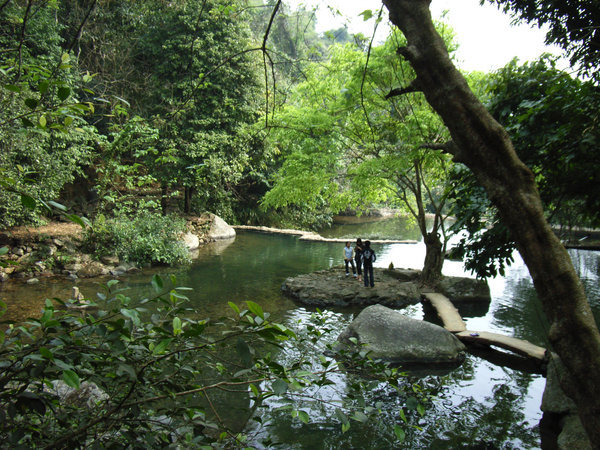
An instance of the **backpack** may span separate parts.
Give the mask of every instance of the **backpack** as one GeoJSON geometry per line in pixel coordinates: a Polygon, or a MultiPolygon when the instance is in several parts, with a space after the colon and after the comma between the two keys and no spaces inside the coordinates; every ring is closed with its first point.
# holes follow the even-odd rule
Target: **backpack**
{"type": "Polygon", "coordinates": [[[365,249],[363,252],[363,257],[364,261],[368,261],[370,262],[372,260],[373,252],[371,249],[365,249]]]}

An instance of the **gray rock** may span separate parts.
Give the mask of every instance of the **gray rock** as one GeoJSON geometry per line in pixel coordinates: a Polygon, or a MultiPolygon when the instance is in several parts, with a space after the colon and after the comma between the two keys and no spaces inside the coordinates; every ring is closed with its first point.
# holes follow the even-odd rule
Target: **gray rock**
{"type": "Polygon", "coordinates": [[[373,305],[364,309],[337,339],[344,346],[369,351],[372,358],[385,360],[397,364],[405,363],[428,364],[457,364],[464,360],[465,346],[451,333],[436,325],[407,317],[399,312],[380,305],[373,305]],[[355,338],[359,347],[350,338],[355,338]]]}
{"type": "Polygon", "coordinates": [[[209,239],[213,240],[230,239],[235,238],[236,234],[235,230],[222,219],[218,216],[214,215],[213,219],[208,236],[209,239]]]}
{"type": "Polygon", "coordinates": [[[52,241],[54,245],[55,245],[60,248],[61,247],[63,247],[65,245],[64,242],[59,239],[53,239],[52,241]]]}
{"type": "Polygon", "coordinates": [[[53,387],[52,391],[57,395],[62,404],[79,407],[86,407],[90,409],[96,407],[98,403],[109,399],[108,394],[98,387],[95,383],[85,381],[81,383],[79,389],[76,389],[69,386],[62,380],[54,380],[52,383],[53,387]]]}
{"type": "Polygon", "coordinates": [[[323,307],[333,307],[366,306],[376,304],[400,308],[412,304],[420,303],[420,294],[414,283],[402,283],[386,275],[384,271],[378,269],[374,270],[375,288],[366,287],[351,276],[345,277],[344,268],[340,267],[287,278],[282,285],[282,292],[302,304],[323,307]]]}
{"type": "Polygon", "coordinates": [[[484,301],[491,301],[491,296],[489,286],[485,281],[471,278],[461,277],[443,277],[438,283],[436,287],[436,291],[443,294],[453,302],[470,301],[475,301],[479,300],[484,301]]]}
{"type": "Polygon", "coordinates": [[[198,236],[190,232],[186,232],[182,237],[184,243],[188,249],[188,250],[192,251],[198,249],[200,245],[200,242],[198,236]]]}
{"type": "Polygon", "coordinates": [[[8,274],[4,272],[0,272],[0,283],[3,282],[7,281],[10,277],[9,274],[8,274]]]}
{"type": "Polygon", "coordinates": [[[31,278],[27,280],[26,283],[32,285],[30,284],[35,284],[39,283],[39,279],[37,278],[31,278]]]}
{"type": "Polygon", "coordinates": [[[22,248],[14,248],[12,252],[13,254],[19,256],[23,256],[25,254],[25,250],[22,248]]]}
{"type": "Polygon", "coordinates": [[[109,274],[109,270],[101,263],[96,261],[92,261],[83,265],[81,269],[77,271],[77,276],[84,278],[89,278],[101,276],[109,274]]]}
{"type": "Polygon", "coordinates": [[[560,380],[568,375],[565,367],[557,354],[552,353],[547,368],[546,384],[542,399],[541,408],[542,412],[548,412],[558,414],[576,413],[577,409],[574,401],[565,394],[560,385],[560,380]]]}
{"type": "Polygon", "coordinates": [[[107,265],[116,266],[119,264],[119,259],[117,256],[113,255],[105,255],[100,258],[100,260],[103,264],[107,265]]]}
{"type": "Polygon", "coordinates": [[[384,272],[391,277],[400,281],[406,282],[418,280],[419,276],[420,278],[421,271],[414,269],[392,268],[390,269],[385,269],[384,272]]]}
{"type": "Polygon", "coordinates": [[[559,435],[557,440],[558,448],[561,450],[571,450],[575,449],[580,450],[591,450],[592,447],[579,418],[576,414],[570,414],[565,418],[561,433],[559,435]]]}

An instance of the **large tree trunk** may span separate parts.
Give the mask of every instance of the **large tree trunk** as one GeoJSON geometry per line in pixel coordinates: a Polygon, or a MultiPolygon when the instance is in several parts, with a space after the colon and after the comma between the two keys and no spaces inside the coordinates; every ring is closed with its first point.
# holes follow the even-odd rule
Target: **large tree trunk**
{"type": "Polygon", "coordinates": [[[532,173],[517,157],[507,133],[491,116],[470,90],[464,78],[456,69],[450,60],[443,41],[434,29],[429,10],[430,0],[382,0],[389,10],[391,21],[401,29],[407,39],[408,46],[398,49],[398,53],[411,63],[417,75],[415,82],[403,92],[421,90],[431,105],[440,115],[451,132],[453,143],[448,149],[456,161],[466,164],[485,188],[491,201],[495,204],[515,241],[532,277],[535,288],[550,322],[549,340],[567,367],[572,380],[572,386],[562,385],[577,404],[579,415],[594,448],[600,448],[600,336],[580,281],[575,272],[568,254],[545,220],[542,207],[532,173]]]}
{"type": "Polygon", "coordinates": [[[442,270],[445,257],[442,243],[436,228],[423,236],[426,247],[426,253],[420,281],[422,285],[434,287],[436,283],[441,277],[442,270]]]}

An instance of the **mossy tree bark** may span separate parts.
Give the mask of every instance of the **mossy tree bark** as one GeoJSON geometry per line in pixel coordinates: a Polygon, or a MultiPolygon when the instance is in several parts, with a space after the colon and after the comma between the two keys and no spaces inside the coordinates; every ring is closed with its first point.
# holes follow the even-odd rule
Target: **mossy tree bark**
{"type": "Polygon", "coordinates": [[[530,272],[536,290],[550,323],[549,340],[569,370],[572,382],[562,386],[577,404],[579,415],[594,448],[600,448],[600,366],[600,336],[581,283],[576,274],[568,254],[545,220],[539,196],[532,173],[518,158],[507,133],[493,118],[470,90],[465,79],[453,65],[443,42],[433,25],[429,8],[430,0],[382,0],[390,14],[391,21],[400,28],[407,38],[407,46],[398,49],[398,53],[412,64],[417,76],[409,90],[421,90],[431,105],[443,119],[451,134],[453,142],[446,147],[456,160],[469,167],[486,190],[490,199],[496,206],[509,229],[530,272]]]}

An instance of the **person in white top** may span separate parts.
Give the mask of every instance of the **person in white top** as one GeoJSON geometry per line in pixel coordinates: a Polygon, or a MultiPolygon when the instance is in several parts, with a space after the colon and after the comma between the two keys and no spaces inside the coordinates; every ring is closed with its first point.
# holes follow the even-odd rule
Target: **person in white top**
{"type": "Polygon", "coordinates": [[[356,279],[356,276],[357,278],[356,271],[354,260],[353,249],[350,242],[346,242],[346,246],[344,248],[344,254],[345,268],[346,276],[349,276],[349,270],[348,265],[350,264],[352,269],[353,275],[356,279]]]}

